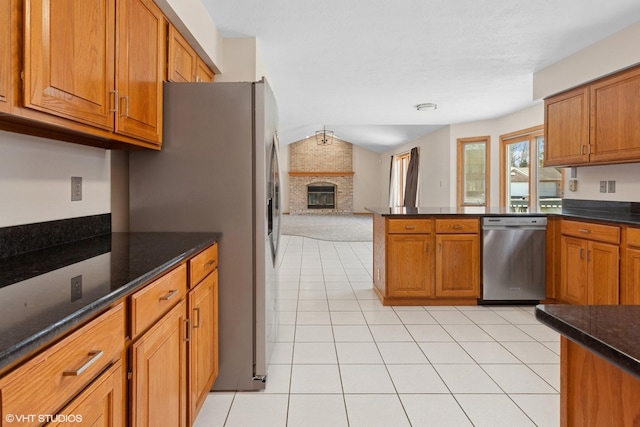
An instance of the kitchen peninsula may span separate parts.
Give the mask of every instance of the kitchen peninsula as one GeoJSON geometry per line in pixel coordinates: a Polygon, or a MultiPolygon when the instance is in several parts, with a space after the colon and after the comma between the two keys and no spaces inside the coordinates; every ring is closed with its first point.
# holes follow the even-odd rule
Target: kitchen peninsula
{"type": "Polygon", "coordinates": [[[640,306],[611,306],[541,305],[536,308],[536,318],[561,334],[561,427],[604,425],[613,426],[636,426],[640,421],[640,408],[637,403],[640,399],[640,331],[637,326],[640,315],[640,306]]]}
{"type": "Polygon", "coordinates": [[[373,215],[373,274],[374,290],[384,305],[477,305],[483,285],[482,279],[481,221],[487,217],[522,217],[545,216],[547,220],[545,252],[546,272],[546,301],[579,304],[640,304],[640,250],[640,203],[564,199],[561,213],[524,212],[512,213],[506,208],[486,207],[438,207],[396,208],[380,207],[367,208],[373,215]]]}

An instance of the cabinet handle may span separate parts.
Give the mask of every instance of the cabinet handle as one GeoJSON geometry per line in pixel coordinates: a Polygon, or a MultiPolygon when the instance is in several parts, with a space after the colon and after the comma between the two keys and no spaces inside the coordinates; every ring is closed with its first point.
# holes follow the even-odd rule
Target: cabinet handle
{"type": "Polygon", "coordinates": [[[214,263],[216,261],[212,260],[210,260],[204,264],[204,267],[207,268],[211,267],[214,263]]]}
{"type": "Polygon", "coordinates": [[[586,229],[582,228],[578,230],[579,232],[588,234],[588,233],[592,232],[588,229],[586,229]]]}
{"type": "Polygon", "coordinates": [[[128,117],[129,117],[129,96],[125,96],[125,116],[128,117]]]}
{"type": "Polygon", "coordinates": [[[191,341],[191,336],[190,319],[184,319],[186,331],[184,341],[188,342],[191,341]]]}
{"type": "Polygon", "coordinates": [[[200,328],[200,309],[201,308],[197,307],[193,309],[194,313],[194,316],[197,321],[197,324],[195,320],[192,327],[195,329],[200,328]]]}
{"type": "Polygon", "coordinates": [[[438,245],[438,249],[439,253],[442,253],[442,245],[441,241],[438,245]]]}
{"type": "Polygon", "coordinates": [[[587,154],[584,152],[586,151],[585,148],[586,150],[586,145],[581,145],[581,154],[583,155],[587,154]]]}
{"type": "Polygon", "coordinates": [[[96,351],[91,351],[87,354],[92,357],[83,365],[79,368],[75,370],[67,370],[63,371],[63,376],[79,376],[92,365],[101,357],[103,356],[103,351],[95,350],[96,351]]]}
{"type": "Polygon", "coordinates": [[[0,95],[0,101],[6,101],[6,97],[4,95],[0,95]]]}
{"type": "Polygon", "coordinates": [[[407,230],[415,230],[416,226],[414,225],[406,225],[403,227],[407,230]]]}
{"type": "Polygon", "coordinates": [[[118,110],[118,99],[119,99],[117,90],[111,90],[110,93],[114,95],[113,100],[113,108],[111,108],[110,107],[109,112],[117,112],[118,110]]]}
{"type": "Polygon", "coordinates": [[[453,227],[454,230],[460,230],[464,227],[462,225],[458,224],[454,224],[453,227]]]}
{"type": "Polygon", "coordinates": [[[589,249],[587,252],[587,262],[590,262],[591,256],[590,257],[591,252],[589,249]]]}
{"type": "Polygon", "coordinates": [[[178,294],[178,290],[171,290],[167,295],[160,297],[160,300],[163,301],[167,301],[174,297],[174,296],[178,294]]]}
{"type": "Polygon", "coordinates": [[[581,260],[584,259],[584,249],[581,248],[580,250],[580,254],[579,256],[581,260]]]}

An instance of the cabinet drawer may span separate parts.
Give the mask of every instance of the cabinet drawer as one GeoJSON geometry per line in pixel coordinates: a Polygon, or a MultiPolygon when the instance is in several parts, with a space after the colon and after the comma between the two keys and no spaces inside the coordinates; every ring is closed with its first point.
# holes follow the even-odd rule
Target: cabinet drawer
{"type": "Polygon", "coordinates": [[[640,247],[640,228],[627,228],[627,245],[629,246],[640,247]]]}
{"type": "Polygon", "coordinates": [[[158,279],[132,295],[131,300],[131,306],[132,338],[144,331],[147,327],[154,323],[167,312],[177,303],[185,297],[187,288],[186,279],[186,265],[182,264],[177,268],[158,279]]]}
{"type": "Polygon", "coordinates": [[[436,233],[442,234],[443,233],[479,233],[479,219],[476,218],[472,219],[436,219],[436,233]]]}
{"type": "Polygon", "coordinates": [[[433,227],[432,220],[416,219],[388,219],[388,233],[393,234],[403,233],[420,234],[427,234],[432,232],[433,227]]]}
{"type": "Polygon", "coordinates": [[[588,223],[576,221],[562,220],[561,223],[561,234],[571,236],[597,241],[599,241],[616,244],[620,244],[620,227],[607,225],[588,223]]]}
{"type": "MultiPolygon", "coordinates": [[[[119,358],[124,348],[125,332],[125,315],[124,304],[121,303],[88,324],[27,362],[0,380],[0,392],[2,396],[2,413],[19,415],[40,414],[55,414],[110,364],[119,358]]],[[[20,423],[21,426],[39,425],[37,417],[26,423],[20,423]]]]}
{"type": "Polygon", "coordinates": [[[215,243],[194,257],[189,262],[189,287],[192,288],[196,286],[202,279],[217,268],[218,264],[218,245],[215,243]]]}

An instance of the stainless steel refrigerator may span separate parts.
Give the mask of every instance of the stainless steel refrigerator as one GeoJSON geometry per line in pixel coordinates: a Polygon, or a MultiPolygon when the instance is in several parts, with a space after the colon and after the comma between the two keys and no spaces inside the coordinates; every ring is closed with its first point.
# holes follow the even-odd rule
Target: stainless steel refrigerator
{"type": "Polygon", "coordinates": [[[277,108],[274,96],[265,80],[258,82],[222,83],[164,83],[164,143],[160,152],[142,151],[130,153],[130,231],[217,231],[223,233],[219,246],[219,375],[213,390],[256,390],[265,388],[267,363],[277,334],[277,272],[280,213],[280,199],[278,172],[277,108]]]}

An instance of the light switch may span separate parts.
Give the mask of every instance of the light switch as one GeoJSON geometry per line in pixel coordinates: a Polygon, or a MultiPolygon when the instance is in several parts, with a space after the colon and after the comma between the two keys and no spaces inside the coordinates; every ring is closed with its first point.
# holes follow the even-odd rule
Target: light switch
{"type": "Polygon", "coordinates": [[[612,180],[608,181],[608,192],[611,193],[615,193],[616,191],[616,182],[615,180],[612,180]]]}

